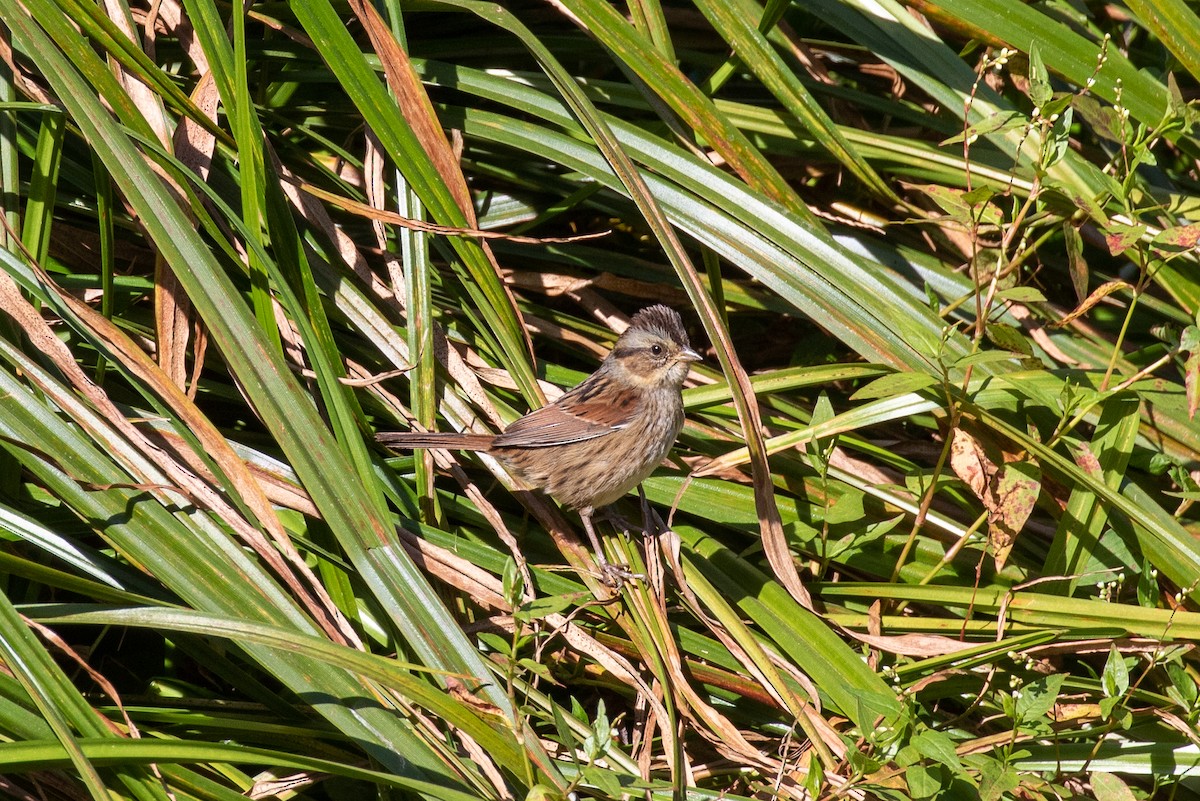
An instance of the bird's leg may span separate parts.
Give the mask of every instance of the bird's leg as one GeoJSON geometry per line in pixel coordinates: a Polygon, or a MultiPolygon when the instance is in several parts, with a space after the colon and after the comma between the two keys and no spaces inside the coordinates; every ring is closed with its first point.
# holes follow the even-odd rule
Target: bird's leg
{"type": "Polygon", "coordinates": [[[593,526],[593,507],[583,507],[579,511],[584,528],[592,547],[605,583],[614,587],[619,587],[624,583],[638,576],[622,566],[610,563],[604,555],[599,538],[593,526]]]}
{"type": "Polygon", "coordinates": [[[599,510],[598,514],[610,523],[624,536],[628,538],[631,530],[631,526],[629,521],[611,506],[606,506],[599,510]]]}
{"type": "Polygon", "coordinates": [[[658,514],[650,505],[643,489],[640,483],[637,488],[639,496],[643,520],[643,532],[648,536],[656,536],[666,530],[666,525],[658,514]]]}
{"type": "Polygon", "coordinates": [[[598,536],[595,531],[592,521],[593,511],[592,507],[584,507],[579,510],[581,519],[597,560],[602,566],[607,563],[598,536]]]}

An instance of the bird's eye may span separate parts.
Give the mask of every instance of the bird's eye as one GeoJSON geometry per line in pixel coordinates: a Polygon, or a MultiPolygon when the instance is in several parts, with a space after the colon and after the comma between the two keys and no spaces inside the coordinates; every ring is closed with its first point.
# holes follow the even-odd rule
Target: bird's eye
{"type": "Polygon", "coordinates": [[[661,356],[663,352],[663,348],[660,344],[655,344],[650,347],[651,353],[655,356],[661,356]]]}

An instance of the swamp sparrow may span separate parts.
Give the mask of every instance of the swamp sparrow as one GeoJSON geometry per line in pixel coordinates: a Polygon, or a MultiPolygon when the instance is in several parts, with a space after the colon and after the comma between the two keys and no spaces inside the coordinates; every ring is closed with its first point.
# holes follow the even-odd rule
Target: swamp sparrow
{"type": "Polygon", "coordinates": [[[692,363],[702,358],[692,349],[678,313],[662,304],[639,310],[595,373],[554,402],[515,421],[501,434],[438,433],[380,433],[377,440],[390,447],[486,451],[527,483],[543,490],[578,512],[602,568],[610,579],[623,571],[609,567],[602,553],[592,522],[593,510],[613,503],[646,479],[672,448],[684,421],[681,389],[692,363]]]}

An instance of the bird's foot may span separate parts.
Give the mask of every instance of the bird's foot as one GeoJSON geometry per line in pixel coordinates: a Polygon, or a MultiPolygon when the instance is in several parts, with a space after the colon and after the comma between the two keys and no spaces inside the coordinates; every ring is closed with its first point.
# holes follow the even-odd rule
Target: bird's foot
{"type": "Polygon", "coordinates": [[[628,567],[609,562],[597,553],[599,561],[600,577],[602,582],[607,586],[615,590],[619,590],[624,586],[645,578],[644,575],[631,571],[628,567]]]}
{"type": "Polygon", "coordinates": [[[592,522],[593,508],[587,507],[580,510],[581,519],[600,570],[601,579],[607,586],[618,589],[624,585],[642,577],[623,566],[610,563],[605,557],[599,538],[596,533],[592,522]]]}

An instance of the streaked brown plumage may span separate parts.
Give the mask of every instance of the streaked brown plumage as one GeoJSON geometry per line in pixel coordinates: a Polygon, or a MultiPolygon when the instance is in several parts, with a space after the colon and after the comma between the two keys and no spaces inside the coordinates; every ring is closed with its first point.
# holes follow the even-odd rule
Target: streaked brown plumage
{"type": "Polygon", "coordinates": [[[684,422],[681,390],[692,363],[701,358],[690,346],[679,314],[664,305],[655,305],[639,311],[595,373],[554,402],[515,421],[502,434],[418,433],[382,433],[377,439],[385,445],[400,448],[435,448],[487,451],[528,484],[546,491],[565,505],[578,510],[601,565],[607,567],[592,524],[592,511],[617,501],[642,482],[668,454],[684,422]]]}

